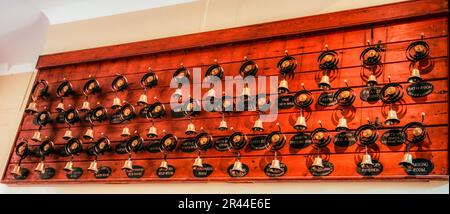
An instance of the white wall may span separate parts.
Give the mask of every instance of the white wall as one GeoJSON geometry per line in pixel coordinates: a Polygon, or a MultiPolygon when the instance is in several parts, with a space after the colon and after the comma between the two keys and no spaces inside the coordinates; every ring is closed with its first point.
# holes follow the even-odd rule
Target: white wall
{"type": "MultiPolygon", "coordinates": [[[[309,10],[303,10],[306,1],[294,0],[265,0],[263,5],[260,0],[212,0],[208,1],[198,1],[191,3],[89,20],[50,26],[46,47],[44,53],[49,53],[93,47],[169,36],[230,27],[296,17],[389,2],[394,2],[389,0],[372,0],[368,1],[346,0],[333,1],[327,0],[313,2],[309,10]]],[[[16,186],[0,185],[0,193],[445,193],[449,193],[449,181],[431,182],[316,182],[251,183],[242,184],[228,183],[166,183],[122,184],[36,185],[16,186]]],[[[27,73],[0,76],[0,172],[3,172],[26,102],[25,95],[29,90],[33,75],[29,70],[22,70],[27,73]]]]}

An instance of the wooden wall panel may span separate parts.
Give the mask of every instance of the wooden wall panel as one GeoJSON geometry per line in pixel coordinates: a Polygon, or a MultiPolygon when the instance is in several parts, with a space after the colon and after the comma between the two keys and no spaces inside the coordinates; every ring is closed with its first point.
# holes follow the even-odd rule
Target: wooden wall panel
{"type": "MultiPolygon", "coordinates": [[[[220,181],[235,182],[285,180],[339,180],[404,179],[448,179],[448,30],[448,2],[439,0],[414,1],[270,23],[245,27],[86,50],[41,56],[38,65],[39,70],[36,80],[44,79],[49,82],[51,97],[38,102],[39,109],[49,108],[54,119],[58,113],[54,109],[60,100],[55,95],[57,86],[66,78],[71,81],[77,94],[64,100],[65,105],[71,105],[80,108],[84,99],[81,89],[90,76],[97,78],[102,87],[102,94],[90,97],[91,106],[98,102],[109,107],[115,95],[110,88],[113,77],[119,73],[126,76],[131,87],[118,97],[135,105],[143,91],[138,82],[149,66],[156,72],[159,78],[158,86],[147,91],[149,98],[158,97],[170,112],[170,95],[175,91],[168,86],[173,74],[182,62],[188,69],[201,68],[202,76],[208,67],[217,59],[224,69],[226,75],[236,76],[245,55],[259,64],[259,75],[279,76],[276,65],[286,49],[300,63],[293,77],[288,78],[291,95],[302,89],[301,82],[312,92],[316,99],[314,103],[305,113],[308,125],[307,133],[318,127],[317,121],[321,120],[326,128],[334,130],[340,115],[340,106],[324,107],[315,104],[321,92],[316,85],[320,82],[316,59],[326,46],[337,51],[340,57],[339,70],[330,74],[332,91],[345,87],[344,80],[353,88],[358,96],[352,107],[346,109],[348,124],[352,131],[366,122],[366,118],[384,120],[389,107],[380,101],[372,103],[362,102],[359,98],[359,93],[365,86],[368,71],[361,68],[359,56],[367,41],[373,35],[373,42],[380,41],[386,50],[383,54],[383,72],[377,78],[381,86],[390,81],[400,83],[404,89],[409,85],[410,63],[405,56],[405,50],[410,43],[420,38],[422,32],[425,36],[424,40],[430,45],[430,64],[421,66],[422,77],[434,85],[434,91],[425,98],[412,98],[406,94],[401,101],[393,106],[398,112],[401,123],[395,126],[379,128],[380,135],[392,128],[400,128],[410,122],[419,121],[421,112],[426,112],[425,123],[428,135],[424,142],[410,148],[415,158],[425,158],[433,161],[434,169],[427,175],[409,175],[397,165],[407,147],[403,144],[398,146],[387,146],[379,140],[368,148],[374,159],[383,163],[383,171],[378,176],[363,176],[357,173],[356,167],[365,149],[357,144],[342,148],[331,143],[321,151],[323,157],[334,164],[334,171],[328,176],[312,176],[307,169],[317,151],[311,146],[301,149],[289,147],[289,139],[298,132],[293,127],[299,111],[294,108],[279,110],[276,122],[264,124],[265,132],[257,133],[250,130],[259,113],[250,111],[227,114],[228,126],[244,132],[250,138],[277,130],[275,123],[279,122],[288,141],[279,154],[281,161],[287,165],[288,171],[283,177],[269,178],[263,173],[264,166],[272,160],[273,153],[263,150],[252,150],[247,146],[241,153],[242,161],[250,167],[250,173],[244,178],[231,178],[226,171],[229,165],[233,163],[235,155],[228,151],[218,151],[213,148],[201,153],[204,161],[214,166],[214,171],[208,178],[197,178],[193,176],[191,165],[197,153],[185,153],[178,149],[168,155],[168,162],[177,168],[175,175],[168,179],[157,178],[155,172],[163,157],[163,153],[151,153],[146,150],[132,155],[135,164],[145,167],[144,177],[137,179],[127,178],[124,172],[119,169],[128,156],[124,154],[118,154],[113,151],[99,157],[99,166],[108,165],[114,170],[108,179],[96,179],[86,169],[93,157],[83,153],[75,157],[75,165],[84,168],[84,174],[77,180],[69,180],[62,169],[69,158],[53,154],[46,158],[47,165],[56,168],[56,177],[43,181],[34,171],[24,180],[15,180],[10,172],[20,159],[12,152],[2,179],[2,183],[40,183],[63,182],[80,183],[87,182],[120,183],[151,181],[220,181]],[[365,16],[369,13],[378,15],[365,16]]],[[[124,126],[145,136],[150,124],[146,118],[138,117],[125,124],[96,123],[94,129],[96,137],[104,133],[111,139],[113,148],[125,140],[119,135],[124,126]]],[[[221,115],[216,112],[202,112],[192,120],[197,128],[202,127],[215,138],[229,136],[233,131],[217,131],[221,115]]],[[[174,134],[182,141],[193,137],[184,134],[189,118],[175,118],[168,113],[164,118],[154,121],[161,135],[163,129],[174,134]]],[[[52,137],[58,149],[67,143],[62,138],[67,126],[54,121],[42,129],[42,135],[52,137]]],[[[20,139],[29,139],[38,128],[32,121],[35,116],[24,114],[12,151],[20,139]]],[[[32,170],[40,159],[33,156],[22,160],[22,167],[32,170]]],[[[75,136],[81,136],[89,124],[82,121],[71,128],[75,136]]],[[[83,144],[85,149],[94,143],[88,141],[83,144]]],[[[32,148],[40,144],[29,140],[32,148]]],[[[203,95],[209,89],[202,89],[203,95]]],[[[108,108],[110,114],[115,111],[108,108]]]]}

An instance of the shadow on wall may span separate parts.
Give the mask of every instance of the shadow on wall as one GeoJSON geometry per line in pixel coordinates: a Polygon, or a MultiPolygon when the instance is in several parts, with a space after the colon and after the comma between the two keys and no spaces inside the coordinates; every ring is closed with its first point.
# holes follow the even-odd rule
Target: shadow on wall
{"type": "Polygon", "coordinates": [[[23,72],[33,71],[36,62],[44,47],[46,42],[49,23],[48,18],[39,10],[35,8],[30,4],[23,0],[19,0],[15,1],[0,1],[0,75],[23,72]]]}

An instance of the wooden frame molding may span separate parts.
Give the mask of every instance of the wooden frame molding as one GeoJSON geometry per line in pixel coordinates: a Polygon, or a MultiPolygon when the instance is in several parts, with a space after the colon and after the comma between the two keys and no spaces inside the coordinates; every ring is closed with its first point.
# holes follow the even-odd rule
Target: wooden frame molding
{"type": "Polygon", "coordinates": [[[444,0],[415,0],[371,7],[350,10],[285,20],[234,28],[165,38],[146,41],[142,41],[96,48],[44,55],[40,56],[37,65],[38,69],[62,65],[110,59],[178,50],[216,45],[277,37],[320,32],[380,23],[384,23],[420,17],[448,15],[448,1],[444,0]]]}
{"type": "MultiPolygon", "coordinates": [[[[62,183],[90,183],[177,182],[203,182],[207,181],[242,182],[355,180],[364,181],[394,180],[407,181],[448,180],[449,91],[448,2],[444,0],[411,1],[222,30],[46,55],[40,56],[35,81],[47,80],[49,96],[34,102],[38,111],[47,109],[52,120],[42,128],[36,123],[36,114],[24,113],[4,171],[1,182],[11,184],[62,183]],[[314,99],[312,106],[302,109],[308,128],[300,131],[295,128],[300,112],[289,100],[278,109],[276,121],[264,123],[264,130],[257,132],[252,128],[260,113],[256,111],[233,112],[224,116],[228,130],[217,129],[223,114],[202,110],[196,117],[189,118],[182,114],[173,114],[170,103],[175,89],[170,87],[174,72],[183,64],[187,70],[199,68],[202,78],[212,63],[219,63],[225,76],[237,76],[246,56],[258,65],[258,75],[280,76],[279,62],[287,53],[297,61],[296,68],[284,79],[289,82],[289,92],[281,95],[292,96],[306,88],[314,99]],[[108,121],[89,123],[86,112],[80,112],[81,120],[70,126],[71,135],[80,139],[87,130],[95,136],[83,138],[83,152],[71,156],[63,151],[70,140],[63,137],[69,127],[61,118],[57,107],[60,103],[80,109],[87,100],[92,109],[97,103],[104,106],[109,117],[120,112],[111,105],[116,97],[136,107],[137,116],[129,121],[108,121]],[[318,87],[323,74],[317,63],[318,57],[328,48],[339,56],[337,68],[327,73],[331,87],[327,92],[333,92],[350,86],[356,98],[350,106],[316,104],[325,90],[318,87]],[[34,134],[53,139],[56,151],[45,157],[45,165],[56,170],[54,176],[43,177],[33,170],[41,160],[39,155],[18,156],[14,149],[24,139],[33,150],[42,144],[34,134]],[[191,122],[199,131],[201,126],[219,144],[201,152],[201,157],[215,171],[204,178],[191,167],[198,154],[191,143],[195,136],[185,130],[191,122]],[[336,129],[344,113],[346,109],[345,123],[351,133],[367,123],[366,118],[379,122],[377,139],[365,147],[354,140],[334,141],[341,132],[336,129]],[[398,83],[398,89],[405,93],[393,106],[379,100],[368,102],[361,99],[361,93],[367,90],[367,81],[372,73],[376,76],[378,88],[390,83],[398,83]],[[298,141],[299,133],[310,134],[319,127],[328,128],[332,141],[319,150],[321,157],[326,163],[329,174],[318,174],[310,168],[319,151],[311,143],[298,141]],[[233,132],[230,127],[245,134],[250,141],[239,152],[239,159],[249,168],[245,177],[237,177],[229,171],[236,160],[236,153],[232,153],[224,143],[233,132]],[[275,176],[266,170],[274,158],[274,152],[266,149],[266,135],[281,129],[286,138],[285,144],[277,153],[277,160],[288,167],[284,174],[275,176]],[[419,122],[424,111],[427,115],[420,130],[421,142],[408,147],[401,135],[389,136],[395,139],[390,144],[380,136],[394,129],[401,129],[412,122],[419,122]],[[137,104],[144,93],[150,98],[148,103],[154,103],[153,97],[165,105],[166,115],[151,121],[139,113],[145,106],[137,104]],[[362,66],[361,53],[367,50],[368,41],[383,48],[376,51],[381,58],[378,71],[362,66]],[[143,137],[145,145],[129,156],[123,148],[129,138],[121,136],[124,128],[143,137]],[[413,42],[422,39],[430,53],[419,62],[409,60],[405,53],[413,42]],[[408,88],[418,88],[410,82],[412,68],[419,68],[420,78],[429,83],[423,96],[407,93],[408,88]],[[178,145],[166,156],[159,150],[163,131],[177,136],[178,145]],[[109,138],[112,150],[98,156],[86,152],[104,134],[109,138]],[[379,163],[374,174],[364,173],[360,164],[366,151],[379,163]],[[157,86],[144,90],[140,81],[150,68],[158,78],[157,86]],[[118,93],[110,87],[118,73],[126,77],[129,84],[127,89],[118,93]],[[87,170],[95,158],[99,165],[111,168],[106,179],[87,170]],[[102,88],[99,94],[83,95],[83,89],[90,78],[94,78],[102,88]],[[74,93],[62,99],[55,95],[64,81],[69,81],[74,93]],[[133,166],[138,166],[142,177],[132,175],[121,168],[132,155],[133,166]],[[415,167],[406,169],[398,165],[408,150],[414,158],[415,167]],[[381,125],[393,108],[396,112],[399,124],[381,125]],[[77,171],[79,178],[63,170],[69,160],[82,169],[77,171]],[[168,177],[159,167],[165,160],[177,170],[168,177]],[[30,170],[29,176],[17,177],[18,173],[10,174],[17,165],[30,170]],[[146,136],[152,124],[158,129],[159,137],[146,136]],[[249,146],[251,139],[256,139],[256,146],[249,146]]],[[[203,97],[210,88],[200,88],[203,97]]],[[[196,82],[193,87],[202,86],[196,82]]]]}

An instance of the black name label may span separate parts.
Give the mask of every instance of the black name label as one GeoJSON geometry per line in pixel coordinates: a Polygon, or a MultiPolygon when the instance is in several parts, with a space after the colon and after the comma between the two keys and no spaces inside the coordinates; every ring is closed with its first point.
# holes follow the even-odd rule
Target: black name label
{"type": "Polygon", "coordinates": [[[160,147],[160,140],[151,140],[148,145],[147,148],[148,151],[152,153],[157,153],[161,152],[160,147]]]}
{"type": "Polygon", "coordinates": [[[219,138],[215,141],[214,146],[214,148],[218,151],[228,151],[229,149],[228,142],[228,138],[226,137],[221,137],[223,138],[219,138]]]}
{"type": "Polygon", "coordinates": [[[134,165],[132,167],[133,169],[131,170],[127,170],[125,171],[127,176],[130,178],[140,178],[144,175],[144,171],[145,171],[143,167],[142,166],[134,165]]]}
{"type": "Polygon", "coordinates": [[[290,145],[292,148],[299,149],[305,148],[312,144],[312,141],[310,135],[305,133],[299,133],[291,137],[290,141],[290,145]]]}
{"type": "Polygon", "coordinates": [[[211,165],[207,164],[204,163],[202,168],[198,167],[197,166],[194,170],[193,168],[193,174],[195,177],[202,178],[207,177],[211,175],[213,171],[213,167],[211,165]]]}
{"type": "Polygon", "coordinates": [[[160,178],[168,178],[172,177],[175,173],[175,169],[172,165],[168,165],[168,168],[167,169],[159,167],[156,171],[157,176],[160,178]]]}
{"type": "Polygon", "coordinates": [[[54,177],[56,173],[56,170],[53,168],[45,168],[44,173],[42,173],[40,174],[40,178],[45,180],[50,179],[54,177]]]}
{"type": "Polygon", "coordinates": [[[147,107],[142,108],[139,112],[139,114],[142,118],[146,118],[147,112],[148,114],[149,108],[147,107]]]}
{"type": "Polygon", "coordinates": [[[111,175],[112,171],[110,167],[102,166],[104,167],[100,167],[96,173],[94,173],[95,178],[98,179],[105,179],[109,177],[111,175]]]}
{"type": "Polygon", "coordinates": [[[286,164],[280,162],[280,169],[274,169],[270,168],[271,163],[267,164],[264,168],[264,173],[269,177],[280,177],[284,175],[287,171],[287,167],[286,164]]]}
{"type": "Polygon", "coordinates": [[[181,106],[180,108],[174,109],[171,110],[172,117],[176,118],[180,118],[185,116],[184,111],[183,113],[181,106]]]}
{"type": "Polygon", "coordinates": [[[421,158],[416,158],[418,159],[413,159],[413,161],[414,167],[406,168],[405,170],[408,175],[426,175],[430,174],[433,170],[434,168],[434,164],[429,160],[421,158]]]}
{"type": "Polygon", "coordinates": [[[64,116],[64,112],[60,112],[57,114],[56,121],[58,123],[65,123],[64,116]]]}
{"type": "Polygon", "coordinates": [[[288,109],[293,107],[294,105],[294,97],[291,95],[283,95],[285,96],[280,96],[278,99],[278,107],[281,109],[288,109]]]}
{"type": "Polygon", "coordinates": [[[120,114],[120,111],[118,111],[112,115],[110,119],[110,122],[114,124],[119,124],[123,122],[123,120],[120,114]]]}
{"type": "Polygon", "coordinates": [[[383,170],[383,165],[379,162],[376,160],[372,160],[373,166],[364,167],[363,168],[359,162],[357,165],[357,170],[358,174],[362,175],[363,176],[375,176],[380,174],[383,170]]]}
{"type": "Polygon", "coordinates": [[[73,170],[66,173],[66,177],[69,179],[76,179],[80,178],[83,174],[83,169],[79,167],[75,167],[74,169],[73,167],[73,170]]]}
{"type": "Polygon", "coordinates": [[[115,149],[116,153],[120,154],[124,154],[128,153],[126,149],[126,143],[118,143],[120,144],[116,144],[115,149]]]}
{"type": "Polygon", "coordinates": [[[95,150],[95,146],[93,143],[91,146],[90,144],[86,150],[86,153],[90,156],[94,156],[96,154],[95,150]]]}
{"type": "Polygon", "coordinates": [[[392,129],[383,133],[381,137],[381,142],[386,145],[389,146],[396,146],[400,145],[404,143],[404,139],[402,131],[399,129],[392,129]]]}
{"type": "Polygon", "coordinates": [[[195,144],[195,140],[193,139],[187,139],[181,143],[180,148],[180,149],[182,152],[191,153],[197,150],[197,148],[195,144]]]}
{"type": "Polygon", "coordinates": [[[369,102],[375,102],[379,100],[380,99],[379,95],[381,88],[379,87],[369,87],[362,89],[360,93],[360,98],[362,101],[369,102]]]}
{"type": "Polygon", "coordinates": [[[249,170],[249,168],[246,164],[242,163],[242,167],[243,171],[233,171],[232,169],[234,165],[235,164],[230,165],[227,170],[228,173],[230,177],[244,177],[248,174],[249,170]]]}
{"type": "Polygon", "coordinates": [[[14,179],[19,180],[23,180],[27,178],[30,173],[30,170],[29,170],[25,168],[21,168],[20,173],[20,175],[16,175],[16,174],[13,175],[14,179]]]}
{"type": "Polygon", "coordinates": [[[409,85],[406,90],[407,90],[407,94],[412,97],[424,97],[433,92],[434,86],[430,83],[423,81],[415,83],[409,85]]]}
{"type": "Polygon", "coordinates": [[[337,133],[334,137],[334,144],[341,147],[347,147],[353,145],[355,142],[356,144],[356,139],[353,133],[349,131],[344,131],[337,133]]]}
{"type": "Polygon", "coordinates": [[[69,153],[68,155],[64,147],[65,146],[57,146],[59,147],[55,147],[55,153],[62,157],[68,157],[69,155],[69,153]]]}
{"type": "Polygon", "coordinates": [[[249,145],[249,147],[253,150],[261,150],[266,149],[266,137],[268,136],[255,136],[250,140],[249,145]]]}
{"type": "Polygon", "coordinates": [[[309,167],[309,169],[310,173],[314,176],[326,176],[332,173],[334,169],[334,165],[330,162],[326,161],[322,161],[324,162],[322,163],[324,167],[323,168],[311,167],[313,166],[309,167]]]}
{"type": "Polygon", "coordinates": [[[319,97],[318,100],[318,104],[322,106],[333,106],[337,104],[337,100],[335,99],[334,98],[334,93],[332,92],[322,92],[319,97]]]}

